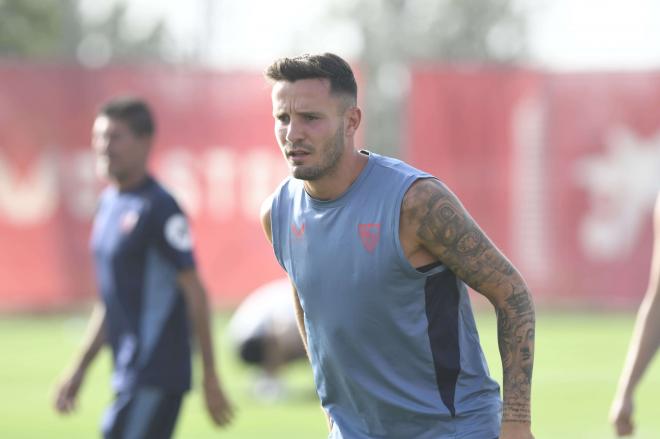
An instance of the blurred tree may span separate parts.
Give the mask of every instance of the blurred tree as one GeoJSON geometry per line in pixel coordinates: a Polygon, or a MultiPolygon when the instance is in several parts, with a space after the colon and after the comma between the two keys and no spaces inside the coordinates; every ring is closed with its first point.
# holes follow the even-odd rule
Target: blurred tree
{"type": "Polygon", "coordinates": [[[362,40],[355,43],[363,46],[358,60],[362,69],[366,125],[366,143],[380,151],[391,154],[397,154],[401,143],[404,103],[408,89],[408,64],[417,61],[436,61],[473,64],[482,63],[512,64],[523,59],[526,55],[525,11],[521,9],[521,2],[516,0],[331,0],[330,13],[323,20],[351,22],[358,28],[362,40]]]}
{"type": "Polygon", "coordinates": [[[58,7],[60,2],[56,0],[0,0],[0,55],[16,57],[43,57],[58,51],[57,39],[52,37],[61,33],[63,17],[62,10],[58,7]]]}
{"type": "Polygon", "coordinates": [[[0,0],[0,56],[16,58],[75,60],[92,67],[97,67],[111,61],[162,61],[171,58],[168,47],[168,34],[163,22],[159,20],[148,32],[137,37],[126,32],[127,5],[124,1],[116,1],[105,18],[93,22],[86,19],[80,11],[79,0],[0,0]]]}

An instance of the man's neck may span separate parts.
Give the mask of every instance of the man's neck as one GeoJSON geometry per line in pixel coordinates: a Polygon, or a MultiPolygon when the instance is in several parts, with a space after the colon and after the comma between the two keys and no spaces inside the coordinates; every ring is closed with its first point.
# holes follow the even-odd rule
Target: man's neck
{"type": "Polygon", "coordinates": [[[368,155],[362,153],[356,150],[351,150],[351,152],[344,157],[334,171],[317,180],[308,180],[304,182],[305,189],[308,195],[315,199],[325,201],[330,201],[339,198],[342,194],[346,192],[359,176],[366,165],[368,161],[368,155]]]}
{"type": "Polygon", "coordinates": [[[141,186],[148,177],[147,171],[145,171],[120,179],[113,179],[113,185],[118,188],[119,191],[129,191],[141,186]]]}

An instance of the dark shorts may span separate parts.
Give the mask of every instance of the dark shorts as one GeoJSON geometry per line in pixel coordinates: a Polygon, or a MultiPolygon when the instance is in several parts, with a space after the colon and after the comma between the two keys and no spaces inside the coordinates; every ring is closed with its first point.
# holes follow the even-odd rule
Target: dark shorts
{"type": "Polygon", "coordinates": [[[171,438],[180,410],[183,397],[183,393],[171,393],[155,388],[140,388],[130,392],[119,393],[113,403],[106,411],[103,418],[101,428],[104,439],[167,439],[171,438]]]}

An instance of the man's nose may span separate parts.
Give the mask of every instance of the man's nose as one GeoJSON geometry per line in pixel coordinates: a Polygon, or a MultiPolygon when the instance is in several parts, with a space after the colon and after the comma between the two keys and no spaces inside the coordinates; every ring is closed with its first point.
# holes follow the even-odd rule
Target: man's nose
{"type": "Polygon", "coordinates": [[[292,120],[287,127],[286,135],[285,140],[286,138],[287,143],[294,144],[299,141],[303,139],[304,135],[303,130],[299,123],[294,123],[292,120]]]}

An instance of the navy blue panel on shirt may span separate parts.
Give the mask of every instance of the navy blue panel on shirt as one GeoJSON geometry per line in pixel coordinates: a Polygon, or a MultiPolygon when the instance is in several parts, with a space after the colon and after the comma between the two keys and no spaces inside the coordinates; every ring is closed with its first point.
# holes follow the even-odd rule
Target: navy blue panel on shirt
{"type": "Polygon", "coordinates": [[[460,368],[459,323],[458,325],[460,292],[458,290],[455,275],[449,270],[445,270],[427,278],[425,286],[426,312],[429,321],[428,330],[439,392],[442,400],[453,416],[457,415],[454,402],[457,382],[460,368]]]}
{"type": "Polygon", "coordinates": [[[153,179],[148,178],[141,186],[129,191],[120,191],[110,187],[103,193],[94,223],[91,242],[95,263],[98,287],[106,308],[108,339],[113,351],[114,361],[113,385],[118,392],[145,384],[175,391],[187,390],[190,385],[190,357],[189,334],[185,301],[177,285],[177,273],[195,265],[190,234],[185,216],[172,196],[153,179]]]}

